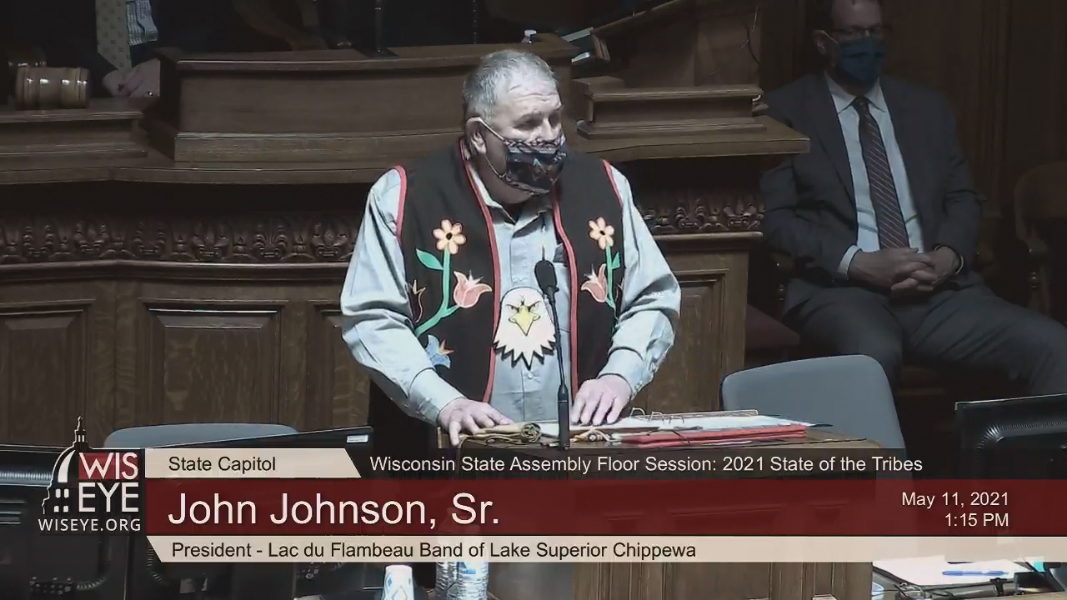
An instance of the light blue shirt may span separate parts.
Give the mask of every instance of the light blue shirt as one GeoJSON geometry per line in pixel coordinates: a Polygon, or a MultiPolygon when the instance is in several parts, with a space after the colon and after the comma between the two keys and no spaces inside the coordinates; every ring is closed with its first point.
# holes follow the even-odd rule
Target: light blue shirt
{"type": "MultiPolygon", "coordinates": [[[[860,119],[858,111],[852,105],[856,97],[847,91],[830,78],[826,77],[841,127],[848,156],[855,194],[858,227],[857,242],[844,255],[839,267],[839,276],[847,278],[848,269],[855,254],[860,251],[873,252],[880,250],[875,210],[871,198],[867,171],[860,140],[860,119]]],[[[871,113],[879,127],[896,190],[910,245],[921,252],[927,251],[923,239],[921,225],[913,198],[903,158],[897,141],[893,123],[879,82],[866,95],[871,113]]]]}
{"type": "MultiPolygon", "coordinates": [[[[436,372],[426,351],[413,332],[404,259],[396,234],[402,178],[394,169],[382,177],[370,190],[365,213],[341,297],[341,309],[346,318],[342,334],[355,359],[368,370],[370,377],[409,415],[434,423],[443,407],[463,395],[436,372]]],[[[625,269],[618,324],[602,374],[614,374],[624,378],[635,394],[651,380],[672,345],[680,302],[679,285],[633,202],[631,189],[626,178],[613,168],[612,176],[623,203],[623,228],[625,269]]],[[[559,315],[568,315],[570,303],[569,279],[563,249],[557,241],[550,202],[543,198],[530,199],[514,222],[505,209],[491,198],[475,172],[474,182],[489,209],[499,250],[501,292],[521,286],[537,288],[533,267],[543,257],[554,261],[557,273],[559,315]]],[[[556,398],[560,381],[557,357],[562,357],[564,372],[570,375],[570,351],[555,351],[528,367],[497,355],[490,405],[516,422],[556,419],[556,398]]],[[[569,349],[569,319],[560,319],[561,338],[556,348],[569,349]]],[[[582,382],[568,382],[572,398],[582,382]]],[[[578,282],[587,282],[590,273],[578,273],[578,282]]]]}
{"type": "Polygon", "coordinates": [[[153,18],[153,10],[150,0],[126,0],[128,36],[128,42],[131,47],[158,40],[158,30],[153,18]]]}

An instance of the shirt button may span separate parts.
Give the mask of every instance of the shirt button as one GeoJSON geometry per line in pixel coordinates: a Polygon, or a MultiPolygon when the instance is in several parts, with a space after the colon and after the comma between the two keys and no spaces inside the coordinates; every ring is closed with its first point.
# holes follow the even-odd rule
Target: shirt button
{"type": "Polygon", "coordinates": [[[534,375],[532,372],[528,372],[530,373],[527,373],[527,379],[531,379],[530,380],[534,379],[534,375]]]}

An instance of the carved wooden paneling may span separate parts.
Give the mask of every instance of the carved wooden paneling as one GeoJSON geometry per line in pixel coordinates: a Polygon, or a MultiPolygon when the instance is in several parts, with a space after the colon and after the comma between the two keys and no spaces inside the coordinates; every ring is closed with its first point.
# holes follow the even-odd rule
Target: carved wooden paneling
{"type": "Polygon", "coordinates": [[[95,423],[87,430],[91,439],[99,442],[107,432],[112,410],[113,379],[113,299],[108,293],[108,286],[96,284],[77,286],[54,284],[50,285],[12,286],[0,290],[0,440],[6,442],[63,445],[68,444],[78,416],[90,412],[102,415],[104,423],[95,423]]]}
{"type": "MultiPolygon", "coordinates": [[[[337,305],[343,268],[335,269],[337,284],[257,283],[256,278],[270,279],[269,271],[248,272],[247,282],[167,284],[161,283],[122,283],[117,293],[117,379],[115,428],[168,422],[225,421],[277,422],[303,430],[364,424],[366,417],[367,378],[350,356],[341,338],[337,305]]],[[[208,279],[211,267],[204,267],[200,274],[208,279]]]]}
{"type": "Polygon", "coordinates": [[[147,299],[141,302],[138,329],[143,345],[139,350],[138,373],[141,413],[149,423],[209,422],[271,422],[277,420],[279,409],[280,312],[282,307],[277,305],[219,304],[208,302],[163,302],[147,299]]]}
{"type": "Polygon", "coordinates": [[[336,303],[323,304],[312,304],[308,314],[308,402],[309,406],[308,425],[314,428],[325,428],[364,425],[367,421],[367,406],[369,391],[369,379],[366,373],[353,359],[342,337],[342,316],[336,303]]]}
{"type": "Polygon", "coordinates": [[[630,179],[635,201],[639,205],[644,220],[654,234],[720,233],[759,231],[763,210],[757,191],[759,162],[752,158],[717,160],[712,167],[708,162],[694,159],[674,160],[667,164],[653,166],[647,163],[621,164],[620,169],[630,179]]]}
{"type": "Polygon", "coordinates": [[[8,305],[0,307],[0,384],[4,400],[0,402],[0,423],[8,440],[25,443],[37,441],[37,436],[44,435],[53,440],[61,440],[66,432],[63,424],[71,422],[85,402],[84,385],[87,348],[87,304],[53,303],[49,305],[26,306],[8,305]],[[41,403],[40,398],[50,398],[53,402],[41,403]]]}
{"type": "Polygon", "coordinates": [[[722,279],[727,273],[722,270],[677,273],[681,291],[681,309],[674,346],[652,382],[635,400],[634,405],[648,412],[674,413],[698,410],[714,410],[718,408],[718,383],[721,366],[717,360],[717,350],[723,343],[718,317],[724,306],[722,279]]]}
{"type": "Polygon", "coordinates": [[[717,597],[727,598],[739,600],[757,598],[773,598],[770,585],[772,572],[771,565],[766,563],[738,564],[730,569],[709,569],[706,565],[677,563],[662,565],[665,572],[663,579],[670,585],[664,591],[663,598],[699,598],[709,590],[723,590],[717,593],[717,597]]]}
{"type": "Polygon", "coordinates": [[[5,264],[97,260],[127,260],[216,263],[279,263],[346,262],[350,259],[361,216],[358,212],[300,214],[296,213],[223,215],[197,219],[193,218],[148,216],[106,216],[69,213],[46,217],[0,217],[0,264],[5,264]]]}

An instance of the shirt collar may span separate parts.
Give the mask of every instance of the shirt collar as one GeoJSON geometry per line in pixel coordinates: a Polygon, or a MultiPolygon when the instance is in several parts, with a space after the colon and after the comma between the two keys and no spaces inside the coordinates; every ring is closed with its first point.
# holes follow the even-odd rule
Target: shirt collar
{"type": "Polygon", "coordinates": [[[476,169],[470,164],[469,171],[477,193],[479,197],[483,199],[487,206],[494,208],[503,208],[495,199],[494,200],[485,186],[476,169]]]}
{"type": "MultiPolygon", "coordinates": [[[[829,76],[825,76],[837,113],[839,114],[850,108],[856,97],[846,90],[829,76]]],[[[871,108],[887,113],[886,105],[882,89],[879,81],[867,92],[866,97],[871,108]]]]}

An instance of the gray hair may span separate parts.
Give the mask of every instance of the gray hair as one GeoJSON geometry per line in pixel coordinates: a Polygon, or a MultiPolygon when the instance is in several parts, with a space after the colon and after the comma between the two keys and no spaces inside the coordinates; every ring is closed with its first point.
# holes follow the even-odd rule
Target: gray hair
{"type": "Polygon", "coordinates": [[[502,50],[486,55],[475,69],[466,78],[463,89],[464,111],[464,120],[479,116],[487,121],[492,118],[503,97],[516,79],[532,79],[555,86],[557,82],[551,67],[537,55],[519,50],[502,50]]]}

